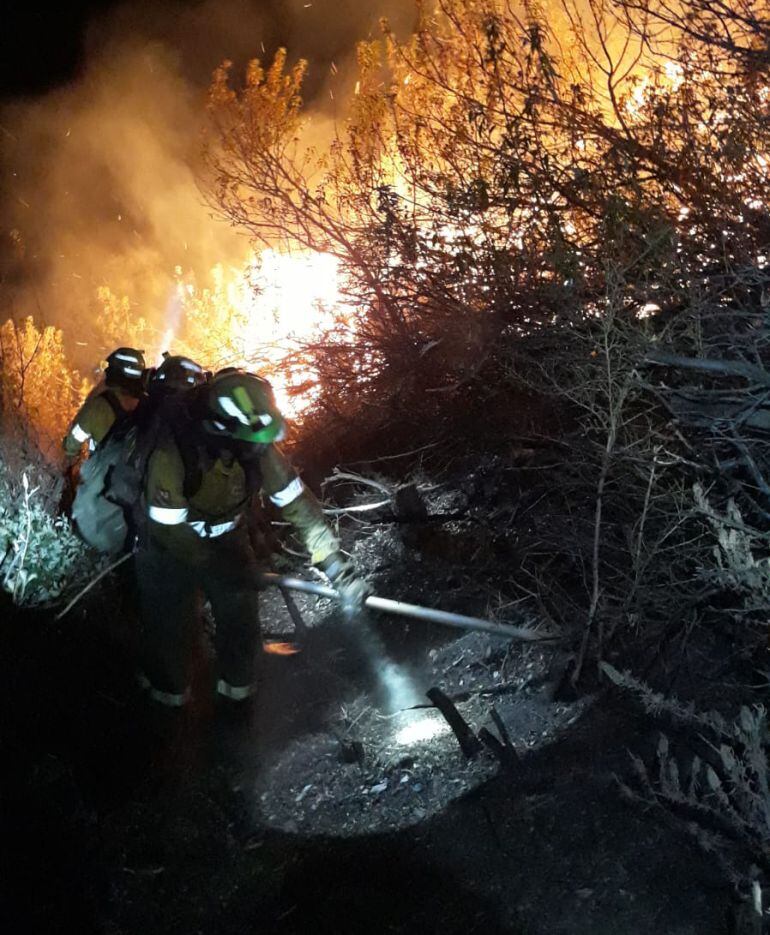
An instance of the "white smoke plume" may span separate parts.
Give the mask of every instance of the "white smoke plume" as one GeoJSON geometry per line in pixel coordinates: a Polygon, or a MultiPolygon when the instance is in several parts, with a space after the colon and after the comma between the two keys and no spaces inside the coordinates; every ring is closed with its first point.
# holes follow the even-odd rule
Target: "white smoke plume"
{"type": "Polygon", "coordinates": [[[90,25],[79,74],[72,82],[41,97],[8,104],[0,113],[0,180],[0,318],[33,314],[40,322],[62,325],[82,365],[92,364],[104,352],[89,341],[98,305],[95,292],[102,285],[130,298],[133,316],[146,318],[161,329],[175,282],[175,267],[202,278],[218,262],[239,262],[249,249],[242,236],[212,215],[198,186],[197,175],[206,91],[212,70],[225,58],[233,60],[237,71],[251,57],[269,58],[279,45],[286,45],[292,60],[303,56],[311,61],[305,95],[311,109],[327,117],[336,107],[328,88],[334,72],[342,71],[357,41],[376,33],[378,17],[387,14],[401,33],[410,29],[414,15],[413,0],[273,0],[259,4],[245,0],[206,0],[202,3],[128,3],[90,25]]]}

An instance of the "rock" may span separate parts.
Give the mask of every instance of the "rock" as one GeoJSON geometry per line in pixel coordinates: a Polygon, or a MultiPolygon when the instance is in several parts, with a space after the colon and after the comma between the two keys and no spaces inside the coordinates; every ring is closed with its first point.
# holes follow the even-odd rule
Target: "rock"
{"type": "Polygon", "coordinates": [[[303,788],[295,797],[295,803],[301,803],[309,791],[313,788],[313,784],[306,784],[303,788]]]}
{"type": "Polygon", "coordinates": [[[426,505],[420,493],[415,484],[407,484],[398,488],[395,495],[394,502],[394,511],[400,519],[409,520],[422,520],[426,518],[428,514],[426,505]]]}

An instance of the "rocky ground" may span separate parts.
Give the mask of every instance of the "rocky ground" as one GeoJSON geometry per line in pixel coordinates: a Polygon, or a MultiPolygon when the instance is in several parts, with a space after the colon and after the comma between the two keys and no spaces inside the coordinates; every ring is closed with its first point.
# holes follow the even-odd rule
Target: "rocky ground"
{"type": "MultiPolygon", "coordinates": [[[[135,619],[126,578],[58,624],[47,615],[4,614],[0,680],[3,708],[3,930],[32,932],[181,933],[509,932],[524,935],[662,935],[707,935],[728,932],[729,893],[713,866],[682,834],[620,801],[615,776],[629,772],[629,749],[645,753],[655,732],[616,696],[554,700],[565,659],[557,643],[510,644],[491,636],[381,619],[357,626],[340,621],[328,601],[297,598],[308,629],[295,656],[262,656],[262,690],[255,720],[240,724],[211,703],[205,632],[201,636],[196,672],[197,702],[161,744],[133,681],[130,650],[135,619]],[[443,717],[427,705],[426,690],[443,689],[476,735],[483,729],[509,745],[502,761],[487,745],[467,759],[443,717]]],[[[390,514],[364,511],[343,523],[347,545],[383,595],[483,615],[502,605],[491,598],[490,582],[471,579],[472,552],[488,548],[475,523],[466,516],[470,494],[444,485],[400,505],[417,519],[398,524],[390,514]]],[[[262,601],[265,637],[290,637],[286,611],[274,591],[262,601]]],[[[353,498],[360,506],[378,498],[372,489],[353,498]]]]}

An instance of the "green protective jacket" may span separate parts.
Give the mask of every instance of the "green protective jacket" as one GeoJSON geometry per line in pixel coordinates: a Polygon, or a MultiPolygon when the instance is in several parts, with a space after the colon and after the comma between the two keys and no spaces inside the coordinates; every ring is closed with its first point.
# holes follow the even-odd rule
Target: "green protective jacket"
{"type": "MultiPolygon", "coordinates": [[[[187,468],[176,440],[168,438],[158,444],[148,462],[145,496],[150,540],[187,564],[203,566],[210,563],[225,537],[247,522],[249,511],[255,508],[254,499],[259,492],[240,463],[224,452],[212,464],[202,465],[197,490],[185,495],[187,468]]],[[[258,464],[262,493],[281,511],[282,517],[294,526],[315,565],[321,562],[339,549],[339,542],[327,524],[317,499],[303,484],[296,472],[276,445],[269,445],[261,456],[258,464]]]]}
{"type": "Polygon", "coordinates": [[[62,443],[63,449],[68,457],[74,458],[79,454],[84,443],[88,443],[89,450],[93,451],[104,439],[121,413],[130,413],[138,404],[138,398],[119,388],[108,388],[103,382],[91,392],[72,421],[69,430],[62,443]]]}

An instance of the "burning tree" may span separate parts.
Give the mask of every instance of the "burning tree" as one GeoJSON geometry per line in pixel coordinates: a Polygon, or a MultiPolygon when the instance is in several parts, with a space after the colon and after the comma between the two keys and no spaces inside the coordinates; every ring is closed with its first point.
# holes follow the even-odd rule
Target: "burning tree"
{"type": "MultiPolygon", "coordinates": [[[[704,621],[748,661],[766,643],[768,474],[768,333],[770,218],[765,193],[770,155],[770,17],[760,0],[668,2],[664,0],[563,0],[547,9],[527,0],[441,0],[421,5],[415,35],[401,42],[384,23],[381,40],[360,45],[354,94],[327,152],[306,147],[301,93],[305,64],[287,68],[284,52],[267,68],[252,62],[242,87],[234,86],[227,63],[215,75],[210,97],[212,130],[207,149],[213,202],[223,214],[263,243],[281,242],[331,254],[339,261],[353,314],[339,324],[333,340],[310,348],[321,379],[321,399],[332,411],[392,426],[407,411],[459,431],[461,409],[483,424],[485,409],[510,410],[509,422],[497,419],[496,432],[514,436],[532,425],[514,410],[524,401],[548,420],[535,431],[556,440],[561,451],[542,486],[538,521],[521,533],[508,587],[536,601],[541,614],[575,635],[572,686],[597,672],[594,665],[625,652],[649,669],[675,642],[684,647],[704,621]]],[[[756,779],[747,774],[739,793],[754,796],[756,779]]],[[[505,452],[505,440],[490,434],[484,443],[505,452]]]]}
{"type": "Polygon", "coordinates": [[[547,588],[546,608],[562,624],[584,618],[575,678],[587,653],[600,658],[609,636],[639,633],[645,620],[668,624],[672,587],[686,608],[697,607],[708,591],[695,571],[709,560],[709,526],[692,504],[690,471],[701,471],[700,458],[670,416],[665,393],[650,391],[649,351],[669,344],[689,356],[711,356],[740,330],[755,336],[762,327],[769,221],[763,190],[769,153],[768,21],[760,4],[689,4],[683,20],[666,3],[563,0],[555,9],[491,0],[441,0],[422,7],[414,36],[400,42],[384,22],[382,39],[359,46],[357,79],[344,122],[322,154],[307,145],[301,94],[305,64],[288,68],[283,51],[267,69],[253,61],[241,87],[234,87],[227,62],[215,75],[210,97],[212,132],[207,146],[214,204],[263,243],[282,243],[331,254],[339,260],[351,311],[328,340],[311,347],[327,407],[349,414],[364,401],[384,424],[408,408],[423,419],[454,395],[512,405],[524,388],[552,405],[550,418],[575,453],[562,484],[561,522],[531,545],[525,567],[542,593],[543,563],[562,558],[561,586],[547,588]],[[569,579],[585,582],[581,599],[569,579]]]}

